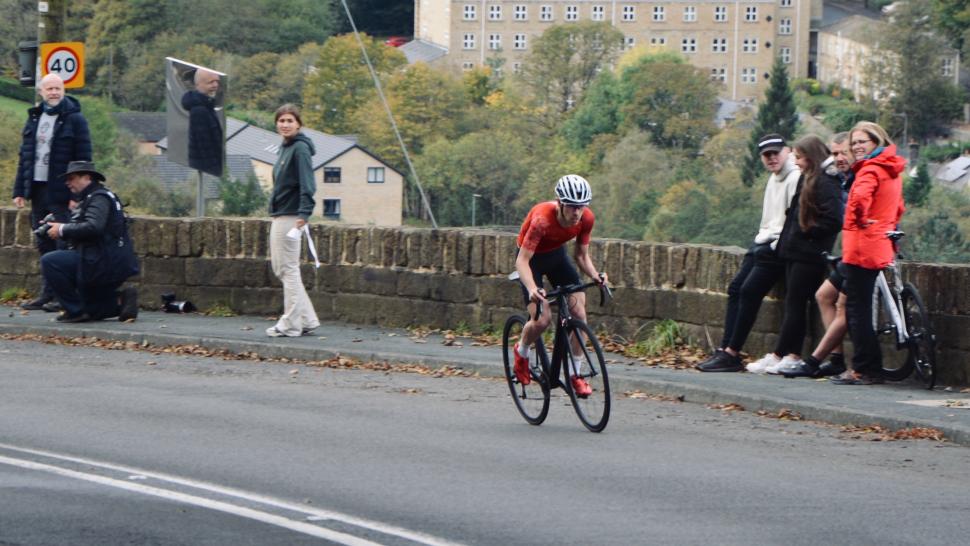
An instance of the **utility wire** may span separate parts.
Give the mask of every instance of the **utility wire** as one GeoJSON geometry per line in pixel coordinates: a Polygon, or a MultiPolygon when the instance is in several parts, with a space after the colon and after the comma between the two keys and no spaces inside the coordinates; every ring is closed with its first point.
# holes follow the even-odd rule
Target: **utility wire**
{"type": "Polygon", "coordinates": [[[411,175],[415,182],[419,191],[424,207],[430,219],[434,229],[439,229],[429,203],[411,159],[383,91],[380,81],[368,55],[364,44],[357,29],[346,0],[340,0],[343,6],[353,31],[371,75],[378,93],[391,124],[393,131],[402,150],[411,175]]]}

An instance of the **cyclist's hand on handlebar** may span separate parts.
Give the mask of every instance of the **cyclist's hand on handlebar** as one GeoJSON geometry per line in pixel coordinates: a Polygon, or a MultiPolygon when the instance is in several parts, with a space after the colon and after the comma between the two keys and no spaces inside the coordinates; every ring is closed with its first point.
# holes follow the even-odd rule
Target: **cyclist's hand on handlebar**
{"type": "Polygon", "coordinates": [[[530,291],[529,296],[530,301],[538,303],[541,302],[545,302],[545,293],[544,288],[538,287],[530,291]]]}
{"type": "Polygon", "coordinates": [[[608,277],[606,273],[604,272],[600,272],[598,276],[595,280],[598,284],[603,285],[608,285],[608,277]]]}

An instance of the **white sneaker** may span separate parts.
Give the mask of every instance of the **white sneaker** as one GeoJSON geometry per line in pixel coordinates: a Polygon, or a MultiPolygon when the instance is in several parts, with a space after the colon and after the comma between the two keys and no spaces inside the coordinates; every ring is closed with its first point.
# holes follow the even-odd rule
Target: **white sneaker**
{"type": "Polygon", "coordinates": [[[768,368],[781,362],[781,358],[772,353],[769,353],[760,359],[746,365],[746,370],[751,373],[765,373],[768,368]]]}
{"type": "Polygon", "coordinates": [[[790,372],[800,368],[803,363],[802,358],[795,356],[787,355],[782,358],[776,366],[770,366],[766,369],[766,373],[771,374],[781,374],[785,372],[790,372]]]}

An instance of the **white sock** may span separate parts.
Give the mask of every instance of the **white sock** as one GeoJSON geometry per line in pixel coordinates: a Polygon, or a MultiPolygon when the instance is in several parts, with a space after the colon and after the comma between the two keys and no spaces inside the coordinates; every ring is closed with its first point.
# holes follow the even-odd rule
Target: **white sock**
{"type": "Polygon", "coordinates": [[[519,342],[518,347],[518,352],[520,356],[527,358],[529,357],[529,351],[530,347],[529,346],[525,346],[519,342]]]}
{"type": "Polygon", "coordinates": [[[573,371],[573,376],[579,376],[582,371],[582,364],[584,360],[584,354],[573,354],[571,363],[573,371]]]}

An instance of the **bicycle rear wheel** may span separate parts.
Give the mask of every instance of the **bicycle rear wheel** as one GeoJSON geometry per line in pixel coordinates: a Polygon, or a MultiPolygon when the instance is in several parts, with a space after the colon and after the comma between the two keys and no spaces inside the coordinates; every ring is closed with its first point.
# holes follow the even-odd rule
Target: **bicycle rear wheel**
{"type": "Polygon", "coordinates": [[[564,351],[564,367],[566,375],[566,389],[577,415],[586,428],[593,432],[600,432],[605,429],[610,416],[611,398],[608,376],[602,351],[597,339],[586,323],[576,320],[571,320],[567,327],[569,350],[564,351]],[[573,385],[573,377],[587,382],[591,391],[587,396],[578,395],[573,385]],[[574,349],[572,339],[580,339],[581,353],[573,354],[574,349]]]}
{"type": "MultiPolygon", "coordinates": [[[[884,350],[887,344],[894,348],[899,348],[897,332],[897,327],[886,306],[897,307],[895,298],[887,300],[885,294],[876,286],[873,296],[873,327],[884,350]]],[[[902,381],[911,375],[913,368],[911,359],[896,350],[890,351],[882,350],[882,375],[889,381],[902,381]]]]}
{"type": "Polygon", "coordinates": [[[539,351],[533,349],[530,364],[532,380],[529,385],[524,385],[519,382],[514,373],[514,347],[521,337],[522,331],[526,322],[526,318],[519,315],[512,315],[506,322],[503,332],[502,346],[505,375],[511,396],[520,414],[529,424],[538,425],[544,421],[548,413],[550,398],[550,392],[549,383],[540,360],[539,351]]]}
{"type": "Polygon", "coordinates": [[[911,364],[928,389],[933,389],[935,384],[936,342],[935,334],[930,323],[928,314],[916,288],[911,283],[906,283],[901,294],[906,325],[909,338],[908,342],[909,360],[911,364]]]}

